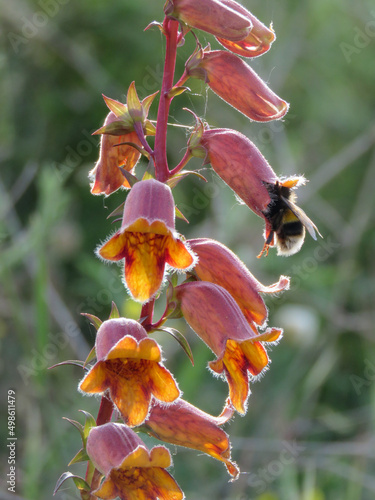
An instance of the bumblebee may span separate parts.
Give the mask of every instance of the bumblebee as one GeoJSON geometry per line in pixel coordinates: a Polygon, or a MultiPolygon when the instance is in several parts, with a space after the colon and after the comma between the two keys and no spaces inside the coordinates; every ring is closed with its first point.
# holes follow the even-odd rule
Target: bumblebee
{"type": "Polygon", "coordinates": [[[278,181],[274,184],[264,183],[271,198],[271,202],[264,213],[264,217],[266,221],[265,240],[265,244],[261,252],[258,257],[262,256],[265,251],[267,256],[269,247],[277,245],[277,255],[289,256],[298,252],[302,247],[307,230],[314,240],[317,240],[316,232],[321,236],[317,227],[309,218],[302,209],[295,204],[296,196],[292,189],[305,182],[304,177],[295,177],[282,181],[278,181]]]}

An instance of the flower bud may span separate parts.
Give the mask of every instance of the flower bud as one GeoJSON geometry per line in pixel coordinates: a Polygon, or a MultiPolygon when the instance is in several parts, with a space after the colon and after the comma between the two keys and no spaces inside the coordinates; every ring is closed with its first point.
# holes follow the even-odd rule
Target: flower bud
{"type": "Polygon", "coordinates": [[[198,263],[195,265],[194,270],[200,280],[214,283],[221,286],[227,290],[236,301],[245,317],[251,326],[255,323],[261,326],[267,321],[268,312],[260,293],[277,293],[289,287],[289,278],[281,276],[279,282],[267,287],[261,284],[251,273],[244,264],[231,250],[215,240],[204,238],[188,240],[191,249],[195,252],[198,257],[198,263]]]}
{"type": "Polygon", "coordinates": [[[270,49],[271,45],[276,38],[273,30],[268,28],[262,23],[250,12],[237,2],[233,0],[220,0],[223,4],[244,16],[251,22],[253,26],[247,37],[239,41],[233,41],[223,38],[217,37],[218,40],[224,47],[237,54],[244,57],[256,57],[266,52],[270,49]]]}
{"type": "Polygon", "coordinates": [[[248,35],[252,27],[252,23],[247,17],[227,6],[219,0],[167,0],[164,9],[165,15],[183,22],[190,26],[229,40],[242,40],[248,35]]]}
{"type": "Polygon", "coordinates": [[[208,159],[215,171],[228,186],[258,215],[264,218],[264,214],[271,202],[271,198],[265,183],[275,184],[278,178],[273,170],[256,146],[244,135],[236,131],[228,129],[212,129],[204,132],[200,143],[206,148],[208,159]]]}
{"type": "Polygon", "coordinates": [[[234,410],[228,403],[223,412],[219,417],[214,417],[206,413],[182,399],[180,399],[171,405],[165,407],[156,402],[153,406],[147,419],[144,424],[150,434],[165,442],[198,450],[208,454],[220,461],[224,462],[230,474],[236,479],[239,473],[239,470],[236,464],[230,460],[230,444],[228,435],[219,427],[228,421],[233,416],[234,410]]]}
{"type": "Polygon", "coordinates": [[[186,64],[186,75],[204,80],[216,94],[250,119],[260,122],[265,122],[282,118],[288,112],[289,104],[277,96],[245,62],[237,56],[228,52],[219,50],[215,51],[198,51],[193,54],[186,64]]]}

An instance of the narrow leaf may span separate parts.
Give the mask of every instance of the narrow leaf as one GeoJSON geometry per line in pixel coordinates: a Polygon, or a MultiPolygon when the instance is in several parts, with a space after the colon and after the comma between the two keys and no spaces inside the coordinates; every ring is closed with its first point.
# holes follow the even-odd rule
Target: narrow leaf
{"type": "Polygon", "coordinates": [[[120,142],[122,143],[114,144],[113,147],[117,147],[123,145],[127,145],[132,147],[136,149],[137,151],[148,159],[150,159],[150,155],[149,154],[145,149],[138,145],[132,142],[120,142]]]}
{"type": "Polygon", "coordinates": [[[156,132],[156,128],[153,123],[150,122],[152,121],[146,120],[144,124],[144,129],[146,137],[147,136],[155,136],[156,132]]]}
{"type": "Polygon", "coordinates": [[[62,417],[63,419],[67,421],[75,427],[80,433],[83,442],[84,436],[84,426],[80,423],[74,420],[70,419],[66,417],[62,417]]]}
{"type": "Polygon", "coordinates": [[[128,182],[131,187],[136,183],[139,182],[139,181],[136,176],[135,176],[123,168],[124,167],[119,167],[122,173],[128,182]]]}
{"type": "Polygon", "coordinates": [[[168,93],[168,97],[171,98],[180,95],[186,91],[190,91],[191,90],[189,87],[183,86],[176,86],[178,87],[173,87],[168,93]]]}
{"type": "Polygon", "coordinates": [[[104,134],[117,136],[121,136],[129,133],[133,131],[134,127],[133,122],[124,121],[120,120],[118,121],[114,121],[108,124],[101,127],[91,134],[94,135],[99,135],[104,134]]]}
{"type": "Polygon", "coordinates": [[[150,107],[152,103],[159,91],[155,92],[155,93],[148,96],[142,100],[142,105],[145,118],[146,116],[147,118],[148,114],[150,107]]]}
{"type": "Polygon", "coordinates": [[[62,362],[61,362],[51,366],[47,369],[52,369],[56,367],[66,365],[70,365],[77,366],[81,368],[84,368],[84,362],[79,360],[67,360],[62,362]]]}
{"type": "Polygon", "coordinates": [[[168,280],[170,283],[172,287],[176,287],[178,284],[178,273],[175,272],[168,276],[168,280]]]}
{"type": "Polygon", "coordinates": [[[154,163],[152,159],[150,159],[147,169],[145,172],[142,180],[147,180],[156,178],[155,177],[155,170],[154,163]]]}
{"type": "Polygon", "coordinates": [[[55,495],[62,485],[66,480],[72,478],[75,483],[76,487],[80,490],[85,490],[89,491],[90,487],[86,481],[81,477],[73,474],[69,472],[64,472],[60,477],[57,482],[54,490],[53,495],[55,495]]]}
{"type": "Polygon", "coordinates": [[[72,478],[76,486],[79,491],[84,491],[88,492],[90,491],[90,487],[89,485],[84,479],[79,476],[73,475],[72,478]]]}
{"type": "Polygon", "coordinates": [[[175,213],[176,217],[183,220],[187,223],[189,224],[189,221],[187,219],[175,204],[175,213]]]}
{"type": "Polygon", "coordinates": [[[172,189],[182,180],[189,175],[194,175],[205,182],[207,182],[207,179],[201,174],[197,171],[190,171],[182,170],[182,171],[176,174],[167,181],[168,186],[172,189]]]}
{"type": "Polygon", "coordinates": [[[123,214],[124,206],[125,202],[124,202],[118,206],[112,213],[107,216],[107,220],[108,219],[112,217],[115,217],[123,214]]]}
{"type": "Polygon", "coordinates": [[[133,120],[137,121],[141,121],[142,119],[142,105],[139,99],[135,86],[135,82],[133,81],[130,85],[127,94],[127,104],[129,113],[133,119],[133,120]]]}
{"type": "Polygon", "coordinates": [[[97,426],[96,425],[96,421],[94,417],[88,412],[83,410],[78,410],[85,415],[85,422],[83,431],[84,433],[83,444],[86,445],[86,441],[89,433],[92,428],[97,426]]]}
{"type": "Polygon", "coordinates": [[[89,457],[86,452],[82,447],[78,452],[72,459],[69,463],[68,466],[72,466],[71,465],[76,463],[88,461],[89,459],[89,457]]]}
{"type": "Polygon", "coordinates": [[[103,95],[103,98],[108,108],[119,118],[123,116],[124,115],[129,114],[127,105],[103,95]]]}
{"type": "Polygon", "coordinates": [[[161,33],[165,35],[166,33],[162,24],[162,23],[156,21],[152,21],[144,30],[145,31],[153,27],[158,27],[161,32],[161,33]]]}
{"type": "Polygon", "coordinates": [[[163,328],[159,328],[156,330],[169,333],[173,338],[175,338],[187,355],[193,366],[194,366],[194,363],[192,351],[188,342],[183,334],[177,330],[173,328],[167,327],[163,328]]]}
{"type": "Polygon", "coordinates": [[[94,327],[98,330],[102,323],[102,320],[101,320],[96,316],[89,313],[81,313],[81,315],[86,317],[94,327]]]}
{"type": "Polygon", "coordinates": [[[110,319],[116,319],[120,318],[120,314],[118,309],[117,306],[114,301],[112,301],[112,305],[111,312],[109,318],[110,319]]]}
{"type": "Polygon", "coordinates": [[[83,368],[87,368],[86,367],[93,359],[95,359],[96,355],[96,350],[95,345],[94,345],[87,357],[84,363],[83,368]]]}

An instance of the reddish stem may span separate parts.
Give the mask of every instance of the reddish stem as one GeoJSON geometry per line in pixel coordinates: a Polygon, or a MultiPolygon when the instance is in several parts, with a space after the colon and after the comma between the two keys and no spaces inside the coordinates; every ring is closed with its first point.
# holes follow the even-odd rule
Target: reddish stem
{"type": "Polygon", "coordinates": [[[155,299],[152,299],[152,300],[144,304],[143,305],[141,311],[140,317],[142,326],[148,331],[150,329],[150,325],[152,325],[153,316],[155,299]]]}
{"type": "Polygon", "coordinates": [[[167,316],[169,311],[169,307],[168,300],[167,302],[164,313],[163,314],[159,320],[154,324],[151,324],[150,327],[151,330],[157,329],[161,326],[167,321],[168,317],[167,316]]]}
{"type": "Polygon", "coordinates": [[[172,98],[167,95],[173,86],[173,82],[176,60],[178,29],[179,23],[171,19],[165,18],[163,25],[166,36],[166,51],[163,78],[157,119],[154,154],[156,175],[157,180],[164,182],[169,178],[169,170],[167,160],[166,146],[167,132],[167,125],[170,106],[172,98]]]}
{"type": "Polygon", "coordinates": [[[185,70],[181,77],[175,85],[176,87],[183,86],[190,77],[185,70]]]}
{"type": "Polygon", "coordinates": [[[188,149],[178,165],[173,169],[170,172],[170,176],[172,176],[178,173],[188,162],[192,157],[190,150],[188,149]]]}
{"type": "Polygon", "coordinates": [[[113,411],[113,404],[110,399],[109,399],[104,395],[103,394],[101,401],[100,407],[98,412],[98,416],[96,422],[97,426],[102,425],[110,421],[113,411]]]}
{"type": "Polygon", "coordinates": [[[143,128],[141,122],[135,122],[134,125],[134,129],[144,148],[151,156],[153,155],[153,151],[147,141],[144,134],[143,128]]]}

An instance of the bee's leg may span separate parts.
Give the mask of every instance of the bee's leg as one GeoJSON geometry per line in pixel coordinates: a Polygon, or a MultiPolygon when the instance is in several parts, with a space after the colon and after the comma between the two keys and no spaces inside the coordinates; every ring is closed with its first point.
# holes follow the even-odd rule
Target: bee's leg
{"type": "Polygon", "coordinates": [[[258,254],[257,258],[261,258],[264,253],[267,258],[270,246],[274,246],[274,231],[272,230],[268,232],[268,236],[266,232],[266,234],[267,238],[263,247],[263,248],[259,254],[258,254]]]}

